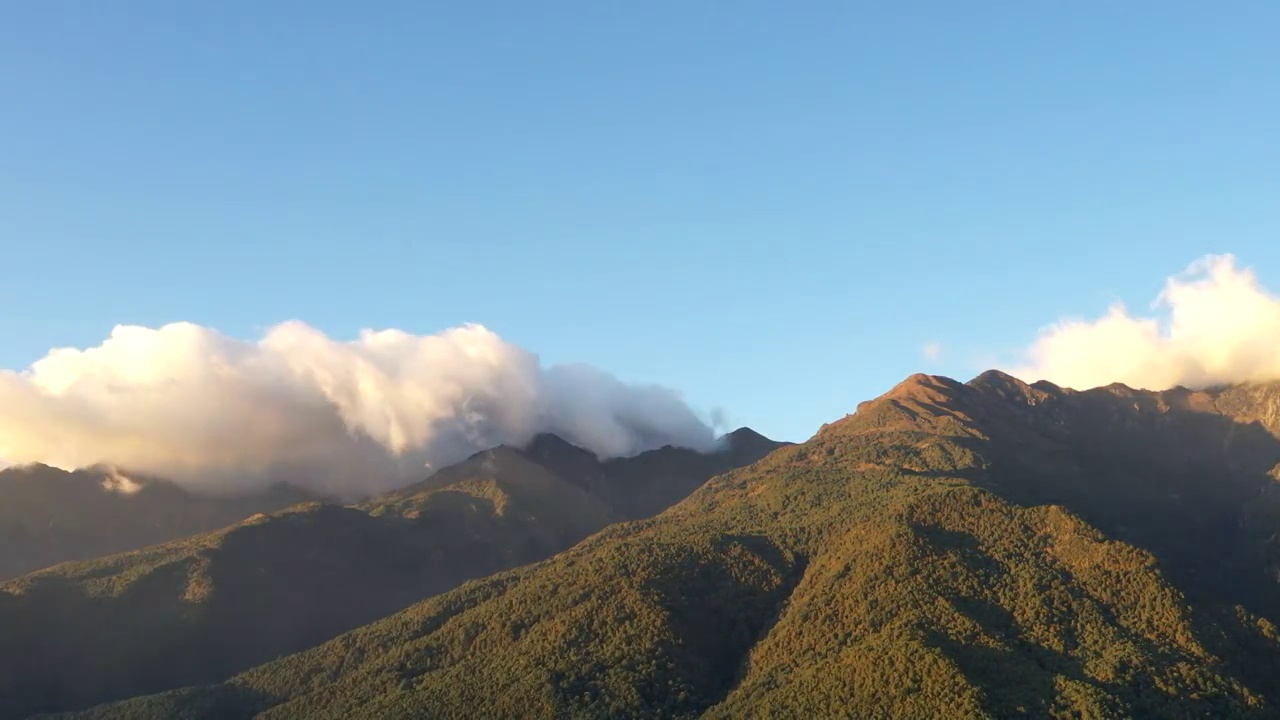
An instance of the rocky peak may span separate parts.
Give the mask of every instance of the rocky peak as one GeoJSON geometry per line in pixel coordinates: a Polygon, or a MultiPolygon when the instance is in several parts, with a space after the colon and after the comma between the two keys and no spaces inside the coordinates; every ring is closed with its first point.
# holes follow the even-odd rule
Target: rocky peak
{"type": "Polygon", "coordinates": [[[581,488],[588,489],[594,487],[604,475],[603,463],[593,453],[572,444],[556,435],[549,433],[541,433],[533,437],[522,451],[527,458],[539,464],[581,488]]]}

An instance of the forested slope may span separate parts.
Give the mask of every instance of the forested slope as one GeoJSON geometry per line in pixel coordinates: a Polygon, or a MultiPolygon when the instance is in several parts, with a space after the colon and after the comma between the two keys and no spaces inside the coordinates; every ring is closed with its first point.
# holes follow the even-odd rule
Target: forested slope
{"type": "Polygon", "coordinates": [[[1276,717],[1280,708],[1274,579],[1277,523],[1270,476],[1280,459],[1274,428],[1277,388],[1251,386],[1206,393],[1146,393],[1115,387],[1080,393],[988,373],[967,384],[916,375],[802,445],[778,450],[761,462],[717,477],[675,508],[653,519],[614,526],[554,558],[471,583],[308,651],[261,666],[219,685],[192,688],[96,709],[88,717],[634,717],[1276,717]]]}
{"type": "Polygon", "coordinates": [[[777,444],[740,433],[727,438],[720,451],[708,455],[669,447],[606,463],[552,436],[529,450],[499,447],[442,470],[420,484],[349,507],[309,502],[278,513],[259,515],[222,530],[106,558],[62,565],[0,585],[0,716],[12,717],[38,711],[65,710],[196,683],[214,682],[273,658],[300,651],[469,580],[547,557],[570,546],[621,517],[630,516],[658,501],[676,502],[719,469],[755,460],[777,444]],[[551,462],[563,454],[583,460],[574,473],[551,462]]]}

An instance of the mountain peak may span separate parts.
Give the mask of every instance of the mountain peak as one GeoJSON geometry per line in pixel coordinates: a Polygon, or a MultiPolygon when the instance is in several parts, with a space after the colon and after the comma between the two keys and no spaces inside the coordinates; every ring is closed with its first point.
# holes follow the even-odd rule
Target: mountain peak
{"type": "Polygon", "coordinates": [[[775,443],[767,437],[748,427],[743,426],[720,437],[721,446],[725,448],[734,449],[753,447],[758,447],[775,443]]]}
{"type": "Polygon", "coordinates": [[[971,380],[968,384],[972,386],[1010,386],[1027,387],[1026,383],[1019,379],[1009,374],[997,369],[990,369],[983,372],[971,380]]]}
{"type": "Polygon", "coordinates": [[[547,459],[571,457],[576,458],[597,458],[593,453],[569,442],[558,435],[546,432],[537,434],[522,448],[526,454],[537,459],[547,459]]]}
{"type": "Polygon", "coordinates": [[[852,433],[857,434],[869,429],[913,424],[922,418],[949,415],[970,389],[963,384],[949,377],[916,373],[901,381],[887,392],[873,399],[859,403],[853,413],[821,427],[815,437],[852,433]]]}
{"type": "Polygon", "coordinates": [[[959,387],[960,383],[949,377],[919,373],[914,373],[897,384],[885,395],[896,396],[924,391],[929,392],[950,391],[959,387]]]}
{"type": "Polygon", "coordinates": [[[964,391],[964,385],[953,379],[943,376],[916,373],[901,381],[886,393],[873,400],[859,404],[859,409],[866,405],[888,400],[938,403],[952,399],[964,391]]]}
{"type": "Polygon", "coordinates": [[[8,467],[0,468],[0,472],[7,475],[20,476],[31,475],[46,472],[67,474],[67,471],[39,462],[32,462],[6,466],[8,467]]]}
{"type": "Polygon", "coordinates": [[[1062,394],[1069,391],[1048,380],[1041,379],[1031,384],[1030,387],[1039,391],[1054,394],[1062,394]]]}
{"type": "Polygon", "coordinates": [[[594,453],[579,447],[554,434],[548,433],[539,433],[532,438],[521,452],[526,458],[548,469],[583,489],[590,489],[603,475],[602,463],[594,453]]]}
{"type": "Polygon", "coordinates": [[[982,373],[970,381],[965,385],[984,394],[1022,405],[1036,405],[1050,397],[1059,395],[1064,392],[1054,384],[1043,381],[1030,385],[1018,378],[997,369],[991,369],[982,373]]]}

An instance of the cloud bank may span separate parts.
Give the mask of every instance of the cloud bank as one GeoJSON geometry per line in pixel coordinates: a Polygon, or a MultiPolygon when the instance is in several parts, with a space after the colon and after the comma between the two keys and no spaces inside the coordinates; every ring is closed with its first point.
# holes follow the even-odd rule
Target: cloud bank
{"type": "Polygon", "coordinates": [[[1180,385],[1191,388],[1280,379],[1280,299],[1264,289],[1251,269],[1238,267],[1232,255],[1208,256],[1192,264],[1184,273],[1169,279],[1152,307],[1152,316],[1133,315],[1121,304],[1113,305],[1103,317],[1089,321],[1067,319],[1044,330],[1027,352],[1024,364],[1008,371],[1029,381],[1043,379],[1078,390],[1118,382],[1138,388],[1160,390],[1180,385]]]}
{"type": "Polygon", "coordinates": [[[582,365],[542,366],[537,356],[474,324],[423,337],[396,330],[365,331],[355,341],[337,341],[302,323],[292,322],[273,327],[257,342],[242,341],[191,323],[175,323],[156,329],[119,325],[100,346],[85,350],[57,348],[23,372],[0,370],[0,459],[10,464],[40,462],[68,469],[102,463],[173,480],[190,489],[205,492],[245,492],[282,480],[346,498],[386,490],[423,478],[427,466],[440,467],[497,444],[522,444],[538,432],[552,432],[603,457],[624,456],[668,444],[706,450],[714,447],[714,431],[672,389],[625,383],[598,369],[582,365]]]}

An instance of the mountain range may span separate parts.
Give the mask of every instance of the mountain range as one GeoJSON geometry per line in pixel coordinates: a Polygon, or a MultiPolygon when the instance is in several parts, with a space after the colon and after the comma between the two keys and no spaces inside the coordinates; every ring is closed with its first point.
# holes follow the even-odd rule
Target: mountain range
{"type": "MultiPolygon", "coordinates": [[[[310,647],[469,580],[551,556],[615,521],[652,515],[681,500],[714,474],[756,461],[780,445],[744,428],[722,438],[719,451],[705,454],[672,446],[605,462],[553,435],[538,435],[526,448],[495,447],[437,472],[422,483],[349,506],[310,501],[273,512],[258,512],[220,529],[93,560],[65,563],[0,584],[0,717],[88,707],[101,702],[193,684],[215,682],[262,662],[310,647]]],[[[146,488],[129,496],[111,495],[123,504],[146,496],[146,488]]]]}
{"type": "MultiPolygon", "coordinates": [[[[609,525],[559,554],[468,582],[303,651],[276,659],[224,680],[103,705],[74,716],[87,718],[858,717],[1262,718],[1280,716],[1280,493],[1280,384],[1254,384],[1204,390],[1140,391],[1117,385],[1080,392],[988,372],[967,383],[916,375],[800,444],[778,448],[757,462],[726,470],[657,516],[609,525]]],[[[578,511],[590,515],[601,506],[586,501],[578,511]]]]}
{"type": "Polygon", "coordinates": [[[125,473],[113,468],[97,467],[70,472],[39,464],[0,469],[0,560],[0,581],[65,561],[79,560],[134,549],[201,532],[217,529],[258,512],[269,512],[318,497],[284,483],[254,495],[223,498],[194,495],[172,483],[125,473]]]}

